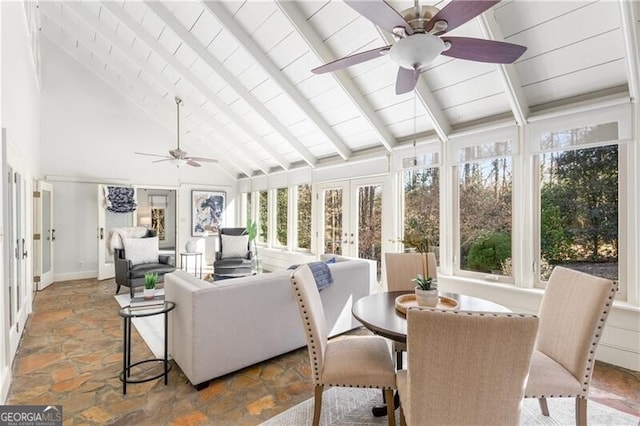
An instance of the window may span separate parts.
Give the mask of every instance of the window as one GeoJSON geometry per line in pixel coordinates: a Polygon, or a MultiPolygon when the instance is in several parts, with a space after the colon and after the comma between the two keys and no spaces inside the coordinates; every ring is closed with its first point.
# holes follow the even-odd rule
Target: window
{"type": "Polygon", "coordinates": [[[310,250],[311,248],[311,225],[312,205],[311,186],[307,184],[296,186],[296,212],[297,234],[297,248],[301,249],[310,250]]]}
{"type": "Polygon", "coordinates": [[[278,188],[276,191],[276,245],[283,247],[287,247],[288,219],[288,188],[278,188]]]}
{"type": "Polygon", "coordinates": [[[547,281],[554,266],[559,265],[618,281],[619,233],[618,201],[619,197],[619,145],[610,145],[581,148],[599,141],[610,141],[618,138],[616,122],[599,125],[576,128],[564,131],[542,133],[540,139],[540,147],[544,152],[538,155],[539,170],[540,214],[539,221],[540,241],[538,265],[538,280],[547,281]]]}
{"type": "Polygon", "coordinates": [[[244,208],[244,224],[248,224],[253,220],[252,215],[252,195],[250,192],[246,192],[241,194],[241,204],[244,208]]]}
{"type": "Polygon", "coordinates": [[[259,191],[258,196],[258,242],[267,244],[268,228],[268,191],[259,191]]]}
{"type": "Polygon", "coordinates": [[[505,141],[483,145],[474,145],[460,150],[460,163],[457,168],[458,214],[458,230],[459,270],[507,277],[512,276],[511,263],[512,231],[512,176],[511,141],[505,141]]]}
{"type": "Polygon", "coordinates": [[[440,181],[438,168],[424,168],[426,169],[408,170],[404,172],[403,180],[404,190],[404,228],[403,239],[405,247],[409,246],[416,247],[422,244],[421,251],[432,251],[437,253],[439,244],[440,215],[439,211],[440,181]]]}

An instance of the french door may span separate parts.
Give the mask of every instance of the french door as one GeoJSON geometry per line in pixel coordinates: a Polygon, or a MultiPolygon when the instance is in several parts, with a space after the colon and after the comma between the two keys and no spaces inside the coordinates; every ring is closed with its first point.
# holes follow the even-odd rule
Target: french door
{"type": "Polygon", "coordinates": [[[321,218],[318,235],[319,253],[333,253],[353,257],[375,260],[378,266],[378,277],[380,274],[382,237],[382,209],[383,183],[381,179],[371,178],[336,182],[318,185],[317,204],[321,212],[316,216],[321,218]]]}
{"type": "Polygon", "coordinates": [[[38,255],[34,257],[35,275],[40,278],[37,282],[37,289],[42,290],[52,283],[54,274],[53,265],[54,252],[55,230],[53,226],[53,185],[43,181],[38,181],[38,195],[34,200],[36,207],[34,243],[34,252],[38,255]]]}
{"type": "Polygon", "coordinates": [[[106,185],[98,185],[98,194],[97,192],[98,205],[98,280],[103,280],[115,277],[115,262],[113,254],[108,248],[107,244],[109,236],[109,231],[115,228],[119,228],[132,227],[134,222],[134,213],[114,213],[106,209],[105,189],[106,185]]]}

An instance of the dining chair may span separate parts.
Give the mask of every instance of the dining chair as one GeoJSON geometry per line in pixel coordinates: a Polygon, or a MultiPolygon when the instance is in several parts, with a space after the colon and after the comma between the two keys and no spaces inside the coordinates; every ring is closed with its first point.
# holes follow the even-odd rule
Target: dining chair
{"type": "Polygon", "coordinates": [[[445,310],[434,308],[409,308],[407,312],[408,369],[397,372],[397,382],[400,399],[401,425],[518,425],[526,381],[539,322],[536,315],[504,313],[487,313],[445,310]]]}
{"type": "MultiPolygon", "coordinates": [[[[385,260],[387,284],[388,291],[396,291],[413,290],[416,285],[412,280],[416,275],[420,274],[427,277],[437,278],[437,273],[436,258],[434,253],[414,253],[385,253],[385,260]]],[[[406,350],[406,343],[393,341],[393,349],[396,356],[396,365],[399,370],[403,368],[403,354],[406,350]]]]}
{"type": "Polygon", "coordinates": [[[291,282],[307,341],[314,386],[314,403],[313,426],[319,425],[324,386],[334,386],[383,389],[388,408],[388,425],[394,426],[395,422],[393,393],[396,388],[395,381],[395,370],[386,340],[377,336],[354,336],[328,341],[328,334],[323,307],[321,302],[320,295],[310,268],[305,264],[297,268],[292,274],[291,282]]]}
{"type": "Polygon", "coordinates": [[[613,281],[566,268],[556,266],[549,279],[539,310],[540,326],[525,394],[526,398],[538,398],[541,410],[544,416],[549,416],[546,398],[575,398],[576,426],[586,425],[587,401],[597,347],[616,293],[616,285],[613,281]]]}

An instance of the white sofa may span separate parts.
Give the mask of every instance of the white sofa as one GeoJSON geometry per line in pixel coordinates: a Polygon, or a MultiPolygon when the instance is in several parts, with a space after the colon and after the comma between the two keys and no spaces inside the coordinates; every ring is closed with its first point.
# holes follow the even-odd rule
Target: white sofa
{"type": "MultiPolygon", "coordinates": [[[[165,298],[176,303],[176,308],[170,313],[169,336],[169,352],[191,383],[199,389],[207,386],[210,380],[301,347],[306,345],[297,306],[293,294],[290,282],[291,270],[287,270],[242,278],[230,279],[208,283],[182,271],[165,275],[165,298]]],[[[375,285],[370,278],[375,276],[374,262],[337,257],[338,261],[329,265],[334,283],[320,292],[324,308],[330,337],[361,326],[351,315],[352,303],[369,293],[375,285]]]]}

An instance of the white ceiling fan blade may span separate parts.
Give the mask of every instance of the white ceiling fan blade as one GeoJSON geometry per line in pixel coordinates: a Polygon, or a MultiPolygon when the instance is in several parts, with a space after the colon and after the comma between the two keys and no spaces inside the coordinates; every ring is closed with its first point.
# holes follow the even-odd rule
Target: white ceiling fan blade
{"type": "Polygon", "coordinates": [[[153,162],[151,163],[158,163],[167,161],[171,161],[175,159],[173,158],[168,157],[160,160],[151,161],[153,162]]]}
{"type": "Polygon", "coordinates": [[[188,165],[195,167],[201,167],[201,165],[191,159],[188,159],[187,162],[188,165]]]}
{"type": "Polygon", "coordinates": [[[153,154],[149,153],[135,152],[135,154],[140,155],[149,156],[158,157],[167,158],[171,158],[165,155],[153,154]]]}
{"type": "Polygon", "coordinates": [[[186,161],[187,160],[202,162],[209,162],[216,163],[220,162],[217,159],[201,157],[185,157],[186,161]]]}

